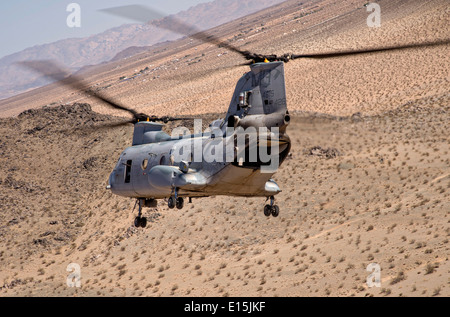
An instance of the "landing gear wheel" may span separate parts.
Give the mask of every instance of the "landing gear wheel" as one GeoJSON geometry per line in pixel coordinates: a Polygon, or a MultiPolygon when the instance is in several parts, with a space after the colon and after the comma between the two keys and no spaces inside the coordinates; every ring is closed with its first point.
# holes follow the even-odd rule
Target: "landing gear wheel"
{"type": "Polygon", "coordinates": [[[139,226],[140,228],[140,220],[141,218],[140,217],[136,217],[134,221],[134,226],[138,228],[139,226]]]}
{"type": "Polygon", "coordinates": [[[278,217],[280,211],[278,206],[274,204],[275,200],[274,196],[269,196],[266,201],[269,199],[270,199],[270,204],[265,205],[264,208],[264,214],[267,218],[268,217],[272,215],[274,217],[278,217]]]}
{"type": "Polygon", "coordinates": [[[147,224],[147,219],[144,217],[142,217],[142,212],[143,206],[145,202],[145,199],[140,198],[142,199],[137,199],[135,206],[135,208],[138,203],[139,207],[139,210],[138,215],[135,219],[134,222],[134,226],[138,228],[140,227],[145,228],[147,224]]]}
{"type": "Polygon", "coordinates": [[[273,217],[278,217],[279,213],[279,207],[276,205],[272,206],[272,208],[271,213],[273,217]]]}
{"type": "Polygon", "coordinates": [[[272,214],[272,207],[269,205],[265,205],[264,210],[264,214],[267,218],[268,217],[272,214]]]}
{"type": "Polygon", "coordinates": [[[145,228],[147,224],[147,220],[146,217],[139,217],[139,216],[135,218],[134,223],[135,227],[139,228],[140,227],[145,228]]]}
{"type": "Polygon", "coordinates": [[[176,200],[176,208],[178,209],[182,209],[184,205],[184,199],[182,197],[178,197],[176,200]]]}
{"type": "Polygon", "coordinates": [[[175,204],[175,200],[173,196],[171,196],[172,197],[169,197],[168,202],[168,206],[171,210],[172,209],[174,208],[176,203],[175,204]]]}

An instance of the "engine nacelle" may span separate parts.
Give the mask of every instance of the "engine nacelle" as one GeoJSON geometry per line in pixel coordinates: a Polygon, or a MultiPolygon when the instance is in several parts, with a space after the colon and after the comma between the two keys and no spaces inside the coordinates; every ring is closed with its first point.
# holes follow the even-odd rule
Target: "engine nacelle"
{"type": "Polygon", "coordinates": [[[280,132],[281,133],[285,133],[286,129],[290,122],[290,116],[288,112],[284,113],[275,113],[263,115],[248,115],[240,119],[238,116],[229,116],[228,118],[227,127],[231,127],[235,129],[238,127],[241,127],[245,129],[249,127],[253,127],[257,129],[261,127],[271,128],[278,127],[280,132]]]}
{"type": "Polygon", "coordinates": [[[132,146],[138,145],[154,143],[162,142],[170,140],[172,138],[168,134],[162,131],[163,125],[158,123],[152,122],[146,122],[145,121],[136,123],[134,129],[133,141],[132,146]]]}

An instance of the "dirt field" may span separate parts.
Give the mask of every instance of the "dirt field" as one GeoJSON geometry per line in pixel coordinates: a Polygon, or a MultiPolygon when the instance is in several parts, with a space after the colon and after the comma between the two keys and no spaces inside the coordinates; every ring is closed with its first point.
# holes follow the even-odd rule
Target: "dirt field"
{"type": "Polygon", "coordinates": [[[263,199],[215,197],[195,200],[181,211],[171,210],[163,203],[156,209],[147,209],[145,215],[150,221],[146,230],[132,227],[134,201],[112,196],[104,187],[121,149],[129,145],[131,127],[88,134],[83,130],[68,134],[58,132],[61,126],[69,128],[102,123],[102,117],[81,106],[34,111],[14,119],[2,120],[2,164],[1,195],[2,210],[0,234],[2,238],[1,262],[2,295],[15,295],[160,296],[311,296],[388,295],[421,296],[448,295],[448,220],[450,177],[447,124],[450,118],[449,97],[423,100],[379,116],[337,118],[297,114],[289,128],[293,142],[292,156],[274,177],[284,190],[276,199],[282,210],[279,218],[266,218],[262,213],[263,199]],[[72,262],[82,266],[82,287],[78,289],[67,288],[65,267],[72,262]],[[366,285],[367,267],[372,262],[381,266],[382,287],[368,289],[366,285]],[[338,154],[327,158],[326,153],[338,154]]]}
{"type": "MultiPolygon", "coordinates": [[[[110,129],[94,129],[97,125],[121,119],[111,115],[121,115],[75,91],[54,85],[0,102],[0,207],[0,296],[449,296],[449,246],[450,174],[449,131],[450,113],[449,56],[447,46],[333,59],[292,61],[286,64],[288,103],[293,119],[287,131],[293,142],[291,154],[273,177],[283,190],[276,198],[281,210],[278,218],[266,218],[263,213],[264,199],[217,197],[195,199],[182,210],[169,209],[162,200],[157,208],[144,210],[149,223],[146,229],[133,227],[134,200],[114,196],[105,189],[109,175],[123,149],[131,144],[133,126],[110,129]],[[67,265],[77,263],[81,268],[81,288],[67,287],[67,265]],[[366,267],[375,262],[381,269],[381,287],[368,288],[366,267]],[[73,102],[89,102],[92,106],[73,102]]],[[[374,31],[365,25],[367,14],[361,1],[347,1],[332,5],[330,1],[319,1],[304,10],[310,13],[301,17],[291,0],[274,9],[249,18],[215,29],[226,37],[244,38],[245,48],[281,52],[333,50],[437,39],[448,38],[449,9],[445,1],[379,1],[385,16],[382,28],[374,31]]],[[[159,53],[151,52],[119,62],[86,70],[86,80],[129,106],[156,115],[199,115],[208,121],[224,115],[237,80],[245,68],[218,68],[240,63],[232,53],[219,56],[223,50],[204,44],[192,48],[185,40],[170,44],[159,53]],[[120,76],[134,77],[129,80],[119,80],[120,76]]]]}

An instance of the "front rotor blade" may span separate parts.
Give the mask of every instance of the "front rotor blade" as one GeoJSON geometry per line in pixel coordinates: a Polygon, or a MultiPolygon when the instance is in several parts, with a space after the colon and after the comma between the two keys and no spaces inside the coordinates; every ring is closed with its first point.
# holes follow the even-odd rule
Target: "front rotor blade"
{"type": "Polygon", "coordinates": [[[118,16],[134,20],[141,23],[149,23],[155,26],[175,33],[193,38],[201,41],[205,43],[210,43],[220,47],[223,47],[233,52],[235,52],[241,55],[247,59],[252,59],[254,55],[247,51],[243,51],[221,40],[215,36],[199,30],[193,26],[189,25],[173,16],[167,16],[155,10],[143,5],[128,5],[126,6],[122,6],[104,9],[99,10],[99,11],[118,16]],[[156,20],[159,20],[166,17],[170,23],[159,23],[161,22],[156,20]]]}
{"type": "Polygon", "coordinates": [[[34,71],[46,77],[59,82],[65,85],[81,91],[96,98],[111,107],[115,109],[126,111],[132,114],[135,119],[139,119],[140,115],[134,110],[124,106],[114,101],[110,98],[103,95],[98,92],[96,92],[89,88],[86,88],[88,85],[80,78],[75,75],[73,75],[66,77],[70,74],[55,62],[50,60],[39,60],[37,61],[26,61],[18,62],[16,63],[34,71]]]}
{"type": "Polygon", "coordinates": [[[430,42],[418,43],[405,45],[395,46],[390,46],[370,49],[352,50],[337,52],[324,53],[304,54],[292,54],[290,59],[308,58],[321,59],[337,57],[344,56],[365,54],[369,53],[373,53],[387,51],[401,50],[408,49],[424,47],[431,47],[436,46],[445,45],[450,43],[450,38],[445,40],[430,42]]]}
{"type": "MultiPolygon", "coordinates": [[[[165,116],[166,117],[149,116],[143,113],[139,113],[131,108],[126,107],[96,91],[86,87],[88,86],[82,79],[75,75],[70,75],[68,78],[69,72],[65,70],[54,61],[46,60],[42,60],[40,61],[27,61],[17,62],[17,64],[32,70],[46,77],[65,85],[81,91],[103,102],[107,105],[114,109],[126,111],[133,115],[134,118],[130,121],[118,123],[119,126],[142,121],[161,121],[165,123],[170,121],[189,120],[194,120],[190,118],[176,118],[165,116]]],[[[113,124],[110,126],[113,127],[117,125],[113,124]]]]}

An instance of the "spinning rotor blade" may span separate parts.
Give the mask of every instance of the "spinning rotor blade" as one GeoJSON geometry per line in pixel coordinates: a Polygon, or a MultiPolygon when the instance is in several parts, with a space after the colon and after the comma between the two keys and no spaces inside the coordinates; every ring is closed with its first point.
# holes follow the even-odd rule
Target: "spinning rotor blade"
{"type": "MultiPolygon", "coordinates": [[[[116,128],[126,126],[130,124],[136,124],[138,120],[134,119],[130,119],[132,120],[124,120],[116,122],[103,123],[99,124],[95,124],[88,126],[78,127],[74,129],[77,130],[81,130],[85,132],[87,131],[85,130],[96,130],[105,129],[116,128]]],[[[166,117],[162,117],[155,121],[161,121],[165,123],[176,121],[193,120],[195,119],[191,118],[180,118],[166,117]]],[[[73,131],[74,130],[73,128],[69,130],[59,130],[59,132],[65,133],[73,131]]],[[[145,122],[147,119],[143,120],[141,120],[145,122]]],[[[150,121],[152,121],[150,116],[150,121]]]]}
{"type": "Polygon", "coordinates": [[[220,47],[223,47],[231,51],[239,54],[251,62],[239,65],[237,66],[249,65],[253,63],[263,62],[282,61],[287,62],[290,60],[302,58],[311,58],[320,59],[379,52],[386,51],[399,50],[423,47],[429,47],[443,45],[450,43],[449,39],[433,42],[429,42],[405,45],[381,47],[379,48],[365,49],[326,53],[300,54],[285,54],[280,56],[274,55],[266,55],[253,53],[241,50],[223,41],[216,37],[198,29],[179,20],[172,16],[167,16],[155,10],[143,5],[129,5],[99,10],[106,13],[130,19],[146,24],[148,23],[160,28],[164,29],[199,40],[206,43],[210,43],[220,47]],[[155,21],[163,18],[170,19],[170,23],[163,24],[159,21],[155,21]]]}
{"type": "Polygon", "coordinates": [[[28,61],[18,62],[17,64],[21,65],[55,81],[57,81],[63,84],[90,95],[101,101],[102,101],[112,108],[121,110],[126,111],[132,114],[136,118],[140,117],[138,113],[132,109],[126,107],[106,97],[99,93],[92,90],[93,89],[86,88],[88,85],[84,83],[82,79],[77,77],[76,75],[72,75],[68,77],[69,73],[53,61],[49,60],[40,60],[38,61],[28,61]]]}
{"type": "Polygon", "coordinates": [[[43,60],[41,61],[28,61],[18,62],[18,64],[39,73],[44,76],[68,86],[81,91],[103,102],[111,108],[126,111],[133,115],[134,119],[133,120],[124,122],[119,124],[120,125],[135,123],[139,121],[161,121],[165,123],[170,121],[187,120],[191,118],[174,118],[166,116],[161,118],[154,116],[149,116],[143,113],[139,113],[132,109],[124,106],[110,98],[105,96],[102,94],[89,88],[85,88],[89,85],[84,83],[82,79],[75,75],[67,77],[70,74],[53,61],[47,60],[43,60]]]}
{"type": "Polygon", "coordinates": [[[325,53],[303,54],[292,54],[289,59],[308,58],[320,59],[338,57],[342,56],[357,55],[371,53],[381,52],[386,51],[401,50],[415,48],[426,47],[430,47],[449,44],[450,43],[450,39],[445,39],[447,40],[443,40],[432,42],[428,42],[412,44],[395,46],[389,46],[377,48],[370,49],[352,50],[337,52],[325,53]]]}
{"type": "Polygon", "coordinates": [[[234,46],[227,43],[212,35],[198,29],[191,25],[189,25],[178,19],[173,16],[167,16],[155,10],[143,5],[129,5],[98,10],[99,11],[118,16],[134,20],[141,23],[154,25],[154,26],[182,35],[199,40],[205,43],[210,43],[219,47],[223,47],[244,57],[248,60],[258,58],[258,56],[247,51],[240,50],[234,46]],[[163,18],[168,18],[170,23],[162,24],[159,20],[163,18]]]}
{"type": "Polygon", "coordinates": [[[89,133],[92,131],[99,131],[97,130],[116,128],[120,127],[127,126],[130,124],[134,124],[135,120],[133,118],[132,120],[118,121],[120,122],[112,123],[92,124],[93,125],[84,126],[70,127],[72,128],[59,130],[57,132],[65,134],[74,132],[75,131],[81,131],[84,133],[89,133]]]}

